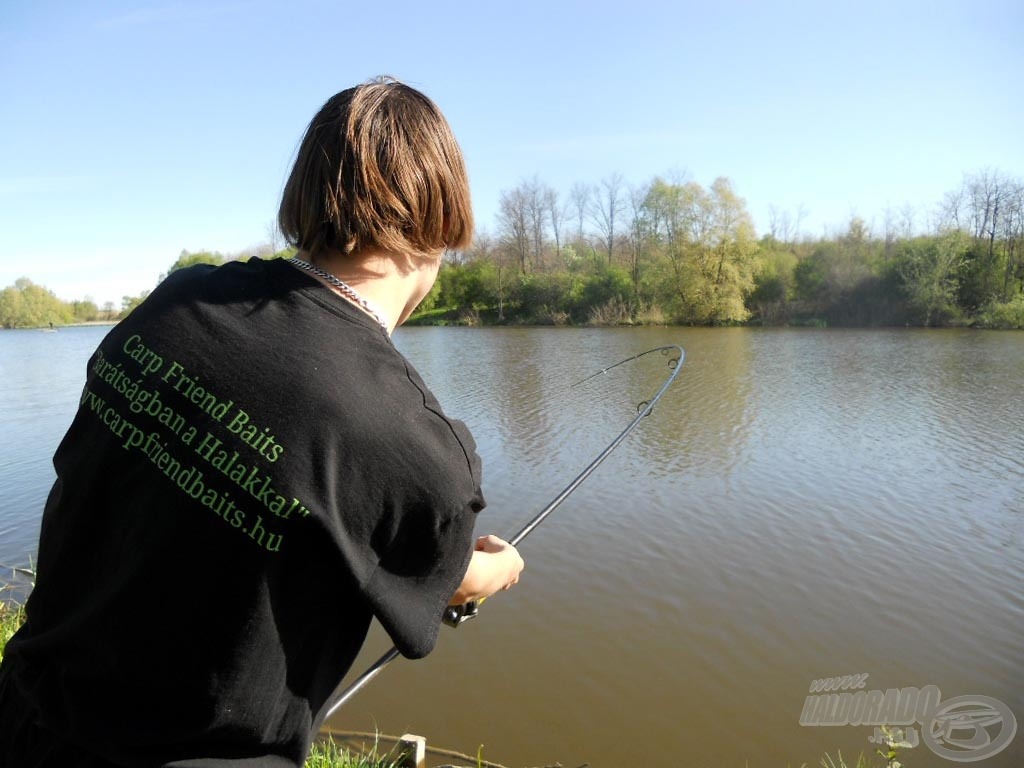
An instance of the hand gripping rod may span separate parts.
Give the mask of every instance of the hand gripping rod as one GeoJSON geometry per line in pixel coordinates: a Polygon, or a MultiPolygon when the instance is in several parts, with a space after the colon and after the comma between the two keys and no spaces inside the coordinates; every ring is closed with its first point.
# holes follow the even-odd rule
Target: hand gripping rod
{"type": "MultiPolygon", "coordinates": [[[[655,352],[660,352],[665,356],[671,351],[678,351],[678,357],[669,359],[670,374],[651,400],[639,403],[637,416],[596,457],[583,471],[508,541],[515,547],[539,525],[589,477],[603,461],[607,458],[642,420],[651,413],[655,405],[674,381],[679,372],[685,357],[684,349],[676,344],[654,348],[614,364],[593,375],[598,375],[622,364],[655,352]]],[[[394,645],[343,691],[339,694],[326,711],[323,719],[326,720],[358,693],[392,661],[401,654],[394,645]]],[[[477,614],[479,605],[483,599],[458,606],[449,606],[446,610],[443,619],[446,624],[456,626],[477,614]]],[[[577,384],[592,378],[588,377],[577,384]]]]}

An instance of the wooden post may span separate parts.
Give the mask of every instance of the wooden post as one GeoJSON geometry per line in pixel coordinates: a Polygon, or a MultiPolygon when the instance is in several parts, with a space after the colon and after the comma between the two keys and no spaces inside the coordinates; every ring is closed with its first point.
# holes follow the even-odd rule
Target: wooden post
{"type": "Polygon", "coordinates": [[[425,737],[409,734],[403,734],[399,740],[399,749],[400,755],[395,768],[425,768],[426,742],[425,737]]]}

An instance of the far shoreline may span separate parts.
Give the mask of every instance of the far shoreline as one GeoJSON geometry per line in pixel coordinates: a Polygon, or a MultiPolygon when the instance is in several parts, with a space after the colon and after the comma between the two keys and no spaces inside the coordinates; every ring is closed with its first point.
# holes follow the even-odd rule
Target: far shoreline
{"type": "Polygon", "coordinates": [[[113,326],[118,324],[121,320],[103,320],[101,321],[83,321],[50,326],[27,326],[15,328],[4,328],[0,327],[0,331],[21,331],[34,330],[47,332],[52,331],[56,331],[67,328],[80,327],[105,326],[113,326]]]}

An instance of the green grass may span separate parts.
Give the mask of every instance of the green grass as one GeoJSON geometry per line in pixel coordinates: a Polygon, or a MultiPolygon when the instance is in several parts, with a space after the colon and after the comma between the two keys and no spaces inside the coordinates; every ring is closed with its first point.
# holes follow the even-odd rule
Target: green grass
{"type": "Polygon", "coordinates": [[[305,764],[305,768],[394,768],[397,764],[398,760],[397,756],[379,755],[376,744],[367,755],[362,755],[338,745],[332,740],[315,744],[305,764]]]}
{"type": "Polygon", "coordinates": [[[854,763],[847,763],[838,751],[837,756],[834,760],[828,753],[821,761],[822,768],[878,768],[885,765],[885,761],[875,761],[870,759],[862,753],[854,763]]]}
{"type": "Polygon", "coordinates": [[[24,621],[24,609],[20,604],[14,603],[9,603],[3,600],[3,592],[5,588],[0,587],[0,659],[3,659],[3,651],[7,643],[24,621]]]}

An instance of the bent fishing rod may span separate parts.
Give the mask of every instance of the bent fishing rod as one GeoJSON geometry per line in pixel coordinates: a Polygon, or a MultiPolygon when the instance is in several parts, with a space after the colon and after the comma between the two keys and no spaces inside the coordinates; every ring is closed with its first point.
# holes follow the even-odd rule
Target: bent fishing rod
{"type": "MultiPolygon", "coordinates": [[[[616,367],[656,352],[666,356],[673,352],[679,353],[676,357],[669,357],[668,366],[671,372],[655,395],[650,400],[641,402],[637,407],[637,415],[591,462],[586,468],[508,541],[511,545],[516,546],[538,526],[580,486],[596,469],[626,438],[641,421],[651,413],[654,407],[677,377],[685,357],[685,351],[679,345],[667,345],[654,348],[620,361],[578,381],[572,387],[577,386],[616,367]]],[[[343,691],[337,697],[326,711],[323,719],[326,720],[358,693],[392,661],[400,655],[397,647],[393,646],[343,691]]],[[[477,615],[480,606],[487,598],[482,598],[462,605],[449,606],[444,612],[443,623],[455,627],[477,615]]]]}

